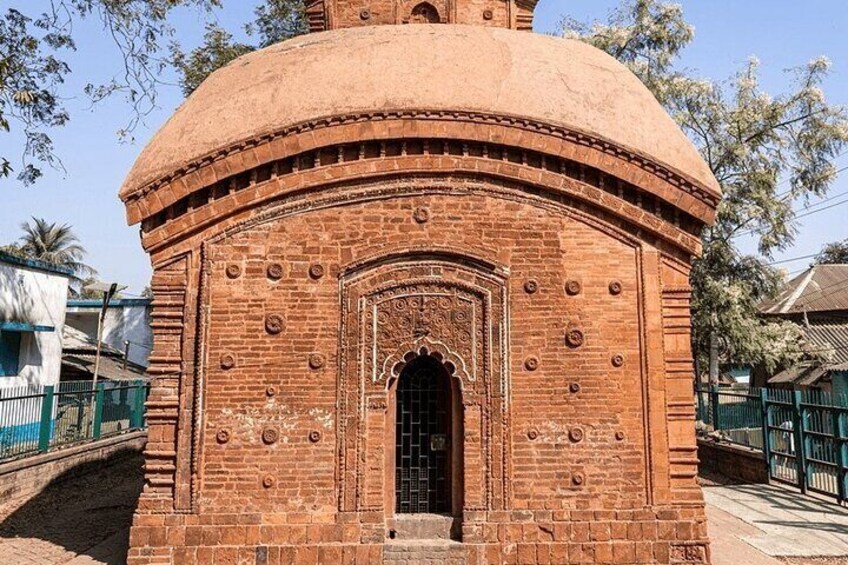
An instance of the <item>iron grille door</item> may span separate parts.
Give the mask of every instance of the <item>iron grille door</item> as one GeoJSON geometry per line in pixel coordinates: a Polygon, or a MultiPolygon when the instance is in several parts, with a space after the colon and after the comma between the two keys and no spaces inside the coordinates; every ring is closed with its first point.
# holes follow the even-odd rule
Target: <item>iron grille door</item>
{"type": "Polygon", "coordinates": [[[396,513],[449,513],[448,445],[449,431],[449,377],[443,374],[444,369],[437,360],[427,357],[422,357],[410,363],[401,375],[397,387],[396,438],[395,454],[396,464],[396,513]]]}

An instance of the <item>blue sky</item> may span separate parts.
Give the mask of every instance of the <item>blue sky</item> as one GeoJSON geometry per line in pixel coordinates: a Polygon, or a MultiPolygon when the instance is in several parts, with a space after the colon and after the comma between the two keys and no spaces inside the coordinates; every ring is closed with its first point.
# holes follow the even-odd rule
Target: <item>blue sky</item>
{"type": "MultiPolygon", "coordinates": [[[[65,57],[74,71],[62,93],[73,116],[69,125],[53,132],[57,151],[65,163],[66,173],[49,170],[35,186],[25,187],[12,180],[0,180],[0,244],[11,242],[19,236],[19,224],[32,216],[73,225],[89,253],[88,262],[100,272],[102,278],[128,284],[132,293],[139,293],[150,279],[150,265],[146,254],[141,250],[137,226],[127,227],[122,203],[117,199],[117,189],[143,146],[183,99],[177,86],[161,88],[158,107],[134,133],[135,143],[121,143],[116,133],[129,119],[125,104],[117,97],[93,108],[81,91],[86,82],[104,82],[120,70],[120,61],[105,32],[92,21],[77,26],[78,50],[65,57]]],[[[696,27],[696,39],[684,54],[683,65],[708,78],[727,79],[754,54],[762,61],[763,86],[774,95],[787,90],[790,78],[784,71],[820,55],[828,55],[834,63],[834,72],[825,87],[831,101],[848,106],[848,11],[843,0],[818,0],[810,3],[793,0],[682,0],[687,19],[696,27]]],[[[825,242],[848,238],[848,204],[825,209],[848,199],[848,170],[833,185],[830,195],[846,194],[809,211],[817,212],[799,220],[797,245],[774,258],[780,260],[815,254],[825,242]]],[[[602,18],[618,3],[613,0],[541,0],[537,9],[536,29],[540,32],[554,32],[563,14],[583,20],[602,18]]],[[[186,46],[194,46],[200,39],[206,14],[186,9],[175,15],[176,38],[186,46]]],[[[228,29],[236,29],[250,18],[255,1],[225,0],[227,7],[211,16],[228,29]]],[[[30,15],[47,0],[0,0],[0,10],[14,7],[30,15]]],[[[0,134],[0,154],[18,156],[21,146],[17,135],[0,134]]],[[[810,262],[806,259],[780,264],[792,272],[802,269],[810,262]]],[[[838,159],[839,166],[848,166],[848,153],[838,159]]]]}

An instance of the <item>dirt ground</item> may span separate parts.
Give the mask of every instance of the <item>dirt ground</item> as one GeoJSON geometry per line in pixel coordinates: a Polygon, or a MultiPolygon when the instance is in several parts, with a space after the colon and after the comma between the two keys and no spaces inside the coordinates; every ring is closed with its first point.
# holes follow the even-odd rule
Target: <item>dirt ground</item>
{"type": "Polygon", "coordinates": [[[10,514],[0,516],[0,565],[36,565],[59,564],[86,565],[95,564],[118,565],[125,563],[130,523],[143,483],[141,467],[143,462],[141,455],[132,455],[92,467],[74,478],[52,484],[37,496],[10,514]]]}

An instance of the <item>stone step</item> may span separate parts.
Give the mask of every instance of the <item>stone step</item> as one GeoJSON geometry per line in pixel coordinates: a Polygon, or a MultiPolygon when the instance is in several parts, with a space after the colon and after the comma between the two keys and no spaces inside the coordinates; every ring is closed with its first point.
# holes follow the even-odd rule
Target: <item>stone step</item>
{"type": "Polygon", "coordinates": [[[403,541],[408,540],[449,540],[453,537],[458,537],[458,522],[455,517],[435,514],[400,514],[387,521],[389,540],[403,541]]]}
{"type": "Polygon", "coordinates": [[[461,543],[450,540],[406,540],[402,541],[390,540],[384,545],[383,558],[383,565],[467,565],[465,549],[461,543]]]}

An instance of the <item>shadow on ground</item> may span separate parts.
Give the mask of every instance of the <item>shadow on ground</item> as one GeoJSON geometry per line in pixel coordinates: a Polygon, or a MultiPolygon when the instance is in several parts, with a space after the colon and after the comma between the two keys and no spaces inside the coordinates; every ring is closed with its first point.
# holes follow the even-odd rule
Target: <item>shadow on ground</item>
{"type": "MultiPolygon", "coordinates": [[[[78,556],[88,556],[91,562],[118,565],[125,563],[130,524],[143,485],[142,456],[137,450],[127,450],[116,453],[107,460],[79,465],[53,480],[46,488],[0,522],[0,547],[4,547],[4,553],[10,548],[17,548],[22,554],[25,549],[29,560],[37,560],[40,547],[53,547],[59,553],[66,553],[59,548],[78,556]]],[[[53,562],[50,555],[42,555],[44,564],[53,562]]]]}

